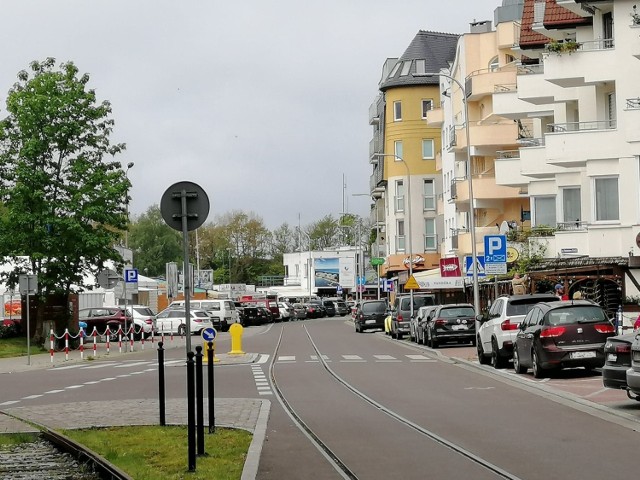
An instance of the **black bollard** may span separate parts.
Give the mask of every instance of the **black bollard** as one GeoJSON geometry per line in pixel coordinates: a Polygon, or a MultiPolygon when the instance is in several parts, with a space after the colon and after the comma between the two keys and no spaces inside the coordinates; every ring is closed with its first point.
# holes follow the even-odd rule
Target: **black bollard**
{"type": "Polygon", "coordinates": [[[208,381],[208,402],[209,424],[209,433],[215,433],[215,419],[214,396],[214,351],[213,342],[209,340],[208,344],[207,355],[208,363],[207,367],[208,381]]]}
{"type": "Polygon", "coordinates": [[[205,454],[204,427],[203,398],[203,361],[202,346],[196,346],[195,364],[196,374],[196,402],[197,424],[197,454],[201,456],[205,454]]]}
{"type": "Polygon", "coordinates": [[[158,343],[158,375],[159,397],[159,417],[161,426],[166,426],[165,410],[166,412],[165,397],[165,383],[164,360],[164,352],[163,343],[162,341],[158,343]]]}
{"type": "Polygon", "coordinates": [[[194,352],[190,351],[187,354],[187,408],[188,450],[188,471],[196,471],[196,427],[195,423],[194,372],[194,352]]]}

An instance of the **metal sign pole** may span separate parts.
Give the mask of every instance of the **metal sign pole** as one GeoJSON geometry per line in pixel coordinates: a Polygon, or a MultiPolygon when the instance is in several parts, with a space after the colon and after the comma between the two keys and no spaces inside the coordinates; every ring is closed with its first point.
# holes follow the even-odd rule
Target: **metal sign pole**
{"type": "MultiPolygon", "coordinates": [[[[28,285],[27,289],[28,288],[26,296],[26,302],[27,318],[26,316],[27,324],[27,353],[28,351],[27,358],[27,365],[31,365],[30,356],[30,311],[29,313],[30,308],[30,304],[29,299],[30,299],[29,290],[30,286],[28,285]]],[[[29,282],[29,280],[26,281],[29,282]]]]}

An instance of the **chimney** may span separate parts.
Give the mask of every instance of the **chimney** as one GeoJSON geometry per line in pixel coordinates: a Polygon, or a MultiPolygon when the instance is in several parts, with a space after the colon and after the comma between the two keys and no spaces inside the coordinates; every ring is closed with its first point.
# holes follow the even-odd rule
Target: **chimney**
{"type": "Polygon", "coordinates": [[[485,20],[483,21],[475,21],[471,23],[470,24],[470,33],[487,33],[492,31],[492,22],[489,20],[485,20]]]}

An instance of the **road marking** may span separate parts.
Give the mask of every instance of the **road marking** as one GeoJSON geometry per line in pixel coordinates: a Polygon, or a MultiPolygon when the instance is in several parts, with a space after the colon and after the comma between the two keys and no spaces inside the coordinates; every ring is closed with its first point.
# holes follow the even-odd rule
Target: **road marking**
{"type": "Polygon", "coordinates": [[[261,387],[267,386],[268,388],[269,384],[268,382],[256,382],[256,386],[261,387]]]}
{"type": "MultiPolygon", "coordinates": [[[[63,392],[65,390],[51,390],[43,393],[47,394],[51,394],[63,392]]],[[[96,383],[98,382],[93,382],[96,383]]]]}
{"type": "Polygon", "coordinates": [[[28,400],[38,398],[44,395],[40,394],[35,394],[37,395],[32,395],[24,397],[22,397],[22,400],[28,400]]]}
{"type": "Polygon", "coordinates": [[[376,358],[376,361],[387,361],[398,362],[401,360],[399,360],[394,357],[390,355],[373,355],[374,358],[376,358]]]}
{"type": "Polygon", "coordinates": [[[609,390],[608,388],[604,388],[602,389],[591,393],[584,396],[584,398],[588,398],[594,396],[596,396],[604,392],[610,391],[609,390]]]}
{"type": "Polygon", "coordinates": [[[90,366],[86,366],[81,369],[97,369],[112,366],[116,364],[118,362],[102,362],[99,364],[90,366]]]}
{"type": "Polygon", "coordinates": [[[126,378],[130,377],[130,374],[121,374],[123,375],[119,375],[115,378],[126,378]]]}
{"type": "Polygon", "coordinates": [[[81,388],[85,385],[73,385],[65,387],[65,391],[67,389],[76,389],[81,388]]]}
{"type": "Polygon", "coordinates": [[[294,356],[279,356],[277,361],[280,362],[294,362],[296,359],[296,357],[294,356]]]}
{"type": "Polygon", "coordinates": [[[463,389],[468,390],[490,390],[496,388],[494,387],[466,387],[463,389]]]}
{"type": "Polygon", "coordinates": [[[364,360],[358,355],[342,355],[343,359],[348,360],[364,360]]]}
{"type": "Polygon", "coordinates": [[[259,395],[272,395],[273,393],[273,392],[269,390],[270,391],[258,391],[259,395]]]}
{"type": "Polygon", "coordinates": [[[150,364],[152,362],[136,362],[134,363],[130,363],[121,365],[117,365],[113,368],[128,368],[137,366],[146,365],[150,364]]]}
{"type": "Polygon", "coordinates": [[[97,384],[101,381],[87,381],[89,382],[84,382],[84,385],[90,385],[97,384]]]}
{"type": "Polygon", "coordinates": [[[106,381],[104,382],[109,381],[116,380],[116,378],[112,377],[108,377],[101,380],[102,381],[106,381]]]}
{"type": "Polygon", "coordinates": [[[410,354],[405,356],[411,360],[411,362],[437,362],[437,360],[428,357],[423,355],[417,354],[410,354]]]}
{"type": "Polygon", "coordinates": [[[260,357],[260,359],[255,363],[259,364],[263,364],[267,362],[269,358],[269,355],[267,354],[261,354],[260,357]]]}
{"type": "Polygon", "coordinates": [[[84,365],[80,364],[76,365],[71,365],[60,367],[53,367],[47,370],[59,371],[64,370],[66,370],[80,368],[84,367],[84,365]]]}

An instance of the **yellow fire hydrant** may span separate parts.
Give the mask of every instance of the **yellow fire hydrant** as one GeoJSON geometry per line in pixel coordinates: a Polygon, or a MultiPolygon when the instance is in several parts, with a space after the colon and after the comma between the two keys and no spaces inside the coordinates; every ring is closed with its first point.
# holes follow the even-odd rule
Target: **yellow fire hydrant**
{"type": "Polygon", "coordinates": [[[246,353],[242,349],[242,338],[243,328],[241,324],[237,323],[230,326],[229,331],[231,338],[231,349],[229,352],[230,355],[242,355],[246,353]]]}

